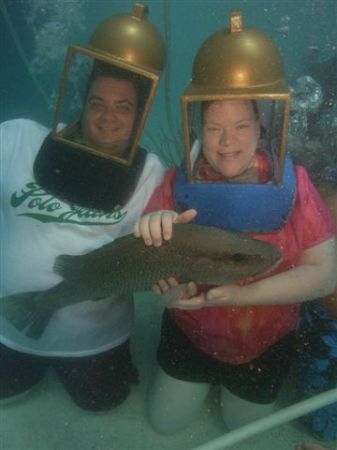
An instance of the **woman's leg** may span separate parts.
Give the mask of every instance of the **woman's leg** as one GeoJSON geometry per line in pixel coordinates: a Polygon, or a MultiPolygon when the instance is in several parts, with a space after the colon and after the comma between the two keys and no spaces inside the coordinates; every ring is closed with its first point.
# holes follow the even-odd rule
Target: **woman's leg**
{"type": "Polygon", "coordinates": [[[184,381],[176,379],[168,375],[159,366],[154,380],[150,386],[148,394],[147,410],[150,423],[156,432],[166,434],[172,434],[185,428],[199,415],[209,390],[209,384],[184,381]]]}
{"type": "Polygon", "coordinates": [[[276,409],[275,402],[271,403],[263,404],[256,403],[245,400],[231,393],[228,389],[221,387],[221,406],[222,416],[226,426],[230,430],[238,428],[261,418],[273,413],[276,409]]]}
{"type": "Polygon", "coordinates": [[[295,338],[294,334],[290,333],[272,346],[257,358],[247,363],[235,366],[231,366],[224,375],[224,380],[221,390],[221,407],[223,419],[229,429],[235,429],[266,416],[276,411],[276,401],[283,382],[286,377],[293,358],[295,338]]]}

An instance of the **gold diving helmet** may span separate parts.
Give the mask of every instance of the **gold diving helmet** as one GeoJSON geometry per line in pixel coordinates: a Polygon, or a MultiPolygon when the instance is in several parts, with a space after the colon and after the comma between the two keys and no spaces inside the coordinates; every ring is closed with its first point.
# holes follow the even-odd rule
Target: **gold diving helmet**
{"type": "MultiPolygon", "coordinates": [[[[67,52],[56,109],[53,127],[53,138],[73,147],[113,160],[124,165],[130,165],[134,159],[158,86],[161,74],[165,64],[166,56],[165,44],[158,30],[147,20],[148,8],[142,4],[136,2],[131,13],[116,14],[99,25],[91,37],[87,46],[70,45],[67,52]],[[137,100],[131,129],[128,133],[128,140],[123,136],[118,135],[118,126],[112,131],[106,127],[107,133],[116,134],[115,141],[113,137],[104,136],[106,141],[101,145],[100,138],[94,139],[86,139],[83,124],[87,109],[90,90],[98,76],[127,80],[133,84],[137,93],[137,100]]],[[[104,104],[94,106],[98,108],[114,109],[104,104]]],[[[124,104],[125,111],[121,110],[121,114],[128,113],[124,104]]]]}
{"type": "Polygon", "coordinates": [[[281,57],[278,48],[268,36],[258,29],[243,28],[241,11],[232,11],[230,22],[230,30],[221,29],[207,39],[200,48],[194,60],[192,79],[190,84],[181,99],[181,103],[184,127],[185,155],[189,182],[193,182],[192,171],[192,166],[196,156],[191,153],[195,138],[201,139],[201,130],[202,102],[231,99],[256,101],[257,107],[264,132],[264,138],[272,155],[272,163],[273,181],[278,184],[282,183],[283,168],[286,149],[286,142],[290,109],[291,95],[284,79],[281,57]]]}

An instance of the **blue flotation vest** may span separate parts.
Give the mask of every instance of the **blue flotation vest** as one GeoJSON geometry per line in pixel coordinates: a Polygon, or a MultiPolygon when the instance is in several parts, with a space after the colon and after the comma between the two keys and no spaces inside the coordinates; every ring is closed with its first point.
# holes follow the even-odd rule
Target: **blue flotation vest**
{"type": "Polygon", "coordinates": [[[198,213],[194,222],[203,225],[209,225],[229,230],[247,232],[271,232],[279,230],[288,220],[295,202],[296,192],[296,177],[291,159],[288,155],[285,160],[285,165],[282,185],[278,186],[272,183],[258,184],[202,183],[191,183],[187,180],[185,164],[181,165],[177,173],[174,190],[175,209],[179,212],[192,208],[196,209],[198,213]]]}

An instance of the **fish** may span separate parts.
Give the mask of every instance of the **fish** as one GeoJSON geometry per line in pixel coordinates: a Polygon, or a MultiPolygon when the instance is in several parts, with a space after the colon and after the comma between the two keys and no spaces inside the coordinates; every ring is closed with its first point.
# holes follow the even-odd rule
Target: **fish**
{"type": "Polygon", "coordinates": [[[15,327],[29,337],[35,339],[40,337],[54,312],[63,307],[88,300],[99,300],[110,296],[150,290],[159,280],[174,277],[183,282],[193,281],[200,284],[220,285],[244,279],[270,271],[282,261],[282,254],[278,247],[263,241],[252,238],[241,232],[225,230],[213,227],[194,224],[174,224],[172,239],[163,242],[160,247],[146,246],[143,240],[130,234],[117,239],[99,248],[82,255],[61,255],[56,257],[53,270],[64,279],[49,289],[40,291],[26,292],[0,298],[0,314],[15,327]]]}

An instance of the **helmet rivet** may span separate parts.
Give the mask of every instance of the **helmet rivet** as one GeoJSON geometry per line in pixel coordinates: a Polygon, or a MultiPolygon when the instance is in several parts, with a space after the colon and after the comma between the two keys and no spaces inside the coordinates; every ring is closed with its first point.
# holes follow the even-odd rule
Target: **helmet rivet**
{"type": "Polygon", "coordinates": [[[132,14],[133,16],[142,20],[146,19],[148,15],[149,10],[148,7],[140,3],[135,3],[134,5],[132,14]]]}
{"type": "Polygon", "coordinates": [[[231,33],[241,32],[242,30],[242,15],[241,11],[235,10],[234,9],[231,13],[230,23],[231,27],[231,33]]]}

